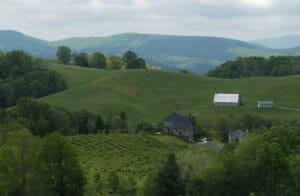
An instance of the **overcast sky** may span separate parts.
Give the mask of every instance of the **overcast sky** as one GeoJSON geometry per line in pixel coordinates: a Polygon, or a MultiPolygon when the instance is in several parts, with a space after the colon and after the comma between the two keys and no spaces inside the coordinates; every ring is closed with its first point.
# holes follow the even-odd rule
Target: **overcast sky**
{"type": "Polygon", "coordinates": [[[261,38],[274,37],[291,34],[300,34],[300,0],[188,0],[0,0],[0,29],[3,30],[9,29],[16,30],[29,35],[48,40],[55,40],[69,37],[104,36],[127,32],[150,33],[180,35],[203,35],[223,37],[244,40],[251,40],[261,38]]]}

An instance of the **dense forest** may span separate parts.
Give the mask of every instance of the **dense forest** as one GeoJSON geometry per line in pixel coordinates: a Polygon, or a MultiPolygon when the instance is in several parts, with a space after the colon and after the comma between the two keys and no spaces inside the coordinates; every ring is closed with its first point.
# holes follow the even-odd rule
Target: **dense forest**
{"type": "Polygon", "coordinates": [[[123,112],[120,113],[120,117],[108,117],[107,119],[103,120],[100,114],[95,114],[86,110],[80,110],[71,112],[62,107],[58,107],[53,105],[50,105],[44,102],[36,100],[32,98],[19,98],[15,107],[9,110],[1,109],[0,115],[1,119],[0,121],[2,128],[8,127],[12,124],[28,129],[34,135],[43,137],[51,133],[56,131],[63,135],[67,136],[81,134],[95,134],[100,132],[107,133],[112,132],[123,133],[127,133],[128,129],[126,119],[126,114],[123,112]]]}
{"type": "Polygon", "coordinates": [[[214,70],[207,72],[207,76],[213,77],[224,78],[242,78],[246,77],[265,76],[285,76],[289,75],[300,74],[300,57],[296,56],[272,56],[268,58],[254,56],[250,57],[241,58],[243,57],[238,57],[233,61],[227,61],[218,67],[214,70]]]}
{"type": "Polygon", "coordinates": [[[0,107],[10,107],[15,105],[18,98],[21,97],[33,97],[37,98],[41,97],[63,90],[67,88],[66,82],[54,71],[51,71],[41,66],[43,62],[43,59],[34,58],[26,53],[22,51],[13,51],[5,53],[0,52],[0,107]]]}

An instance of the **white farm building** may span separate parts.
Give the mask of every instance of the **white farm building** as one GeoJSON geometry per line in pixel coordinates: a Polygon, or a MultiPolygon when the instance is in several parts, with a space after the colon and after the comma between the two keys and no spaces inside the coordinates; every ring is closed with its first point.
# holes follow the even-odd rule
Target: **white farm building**
{"type": "Polygon", "coordinates": [[[258,101],[257,104],[258,108],[272,108],[273,106],[273,101],[258,101]]]}
{"type": "Polygon", "coordinates": [[[239,106],[241,103],[241,98],[239,94],[230,94],[220,93],[216,93],[214,96],[214,105],[217,106],[239,106]]]}

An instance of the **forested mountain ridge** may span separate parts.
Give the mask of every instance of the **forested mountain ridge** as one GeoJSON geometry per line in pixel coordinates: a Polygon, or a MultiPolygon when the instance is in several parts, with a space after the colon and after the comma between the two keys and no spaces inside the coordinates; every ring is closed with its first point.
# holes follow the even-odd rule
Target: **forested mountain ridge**
{"type": "Polygon", "coordinates": [[[252,44],[242,41],[230,39],[213,37],[199,36],[178,36],[150,34],[126,33],[111,36],[103,37],[71,38],[50,42],[27,36],[15,31],[0,31],[0,50],[6,52],[12,50],[24,50],[32,55],[47,58],[56,58],[56,50],[58,46],[63,45],[70,47],[73,51],[80,52],[84,52],[90,55],[94,52],[101,52],[106,55],[116,55],[120,56],[129,50],[134,51],[142,58],[151,64],[162,68],[165,70],[177,71],[182,69],[186,69],[193,73],[204,74],[228,60],[232,60],[239,56],[245,57],[250,56],[261,56],[266,57],[270,56],[287,55],[300,55],[300,48],[295,48],[282,50],[276,49],[270,49],[256,44],[252,44]]]}
{"type": "Polygon", "coordinates": [[[16,31],[10,30],[0,30],[0,51],[6,52],[14,50],[22,50],[32,55],[37,57],[50,58],[55,58],[57,48],[53,46],[47,41],[39,39],[29,36],[23,34],[16,31]]]}

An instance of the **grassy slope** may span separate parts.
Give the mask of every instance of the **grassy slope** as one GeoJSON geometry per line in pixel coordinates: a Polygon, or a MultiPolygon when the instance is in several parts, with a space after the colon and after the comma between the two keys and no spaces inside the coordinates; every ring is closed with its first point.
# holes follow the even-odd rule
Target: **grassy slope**
{"type": "Polygon", "coordinates": [[[143,179],[153,171],[157,169],[166,158],[168,153],[175,153],[178,161],[183,170],[188,168],[190,164],[194,164],[194,168],[198,173],[208,166],[215,156],[216,153],[212,150],[205,147],[197,146],[187,143],[173,136],[152,136],[133,134],[111,134],[107,135],[103,134],[98,134],[96,135],[80,135],[69,137],[70,141],[75,147],[78,153],[81,164],[82,164],[88,179],[88,185],[87,189],[89,194],[95,194],[95,186],[93,178],[96,173],[100,174],[102,179],[106,179],[110,172],[117,172],[118,175],[125,177],[133,176],[136,180],[139,186],[140,186],[143,179]]]}
{"type": "Polygon", "coordinates": [[[84,108],[97,113],[101,113],[105,118],[109,115],[119,115],[121,111],[125,111],[128,116],[129,122],[136,124],[137,121],[146,120],[155,123],[159,121],[172,112],[176,111],[186,114],[191,113],[195,115],[199,121],[207,125],[211,124],[219,117],[224,115],[249,113],[258,114],[270,119],[279,120],[284,120],[299,119],[300,112],[283,110],[278,108],[274,108],[270,110],[261,110],[257,109],[256,104],[257,100],[270,100],[274,101],[276,105],[285,106],[293,108],[300,108],[300,76],[279,77],[275,78],[269,77],[263,77],[239,79],[220,79],[194,75],[151,70],[125,70],[111,71],[95,69],[90,69],[79,67],[53,64],[48,67],[57,71],[67,80],[70,89],[48,96],[42,99],[50,103],[61,105],[69,109],[74,110],[84,108]],[[240,93],[244,104],[242,107],[216,107],[212,105],[213,95],[217,92],[240,93]]]}

